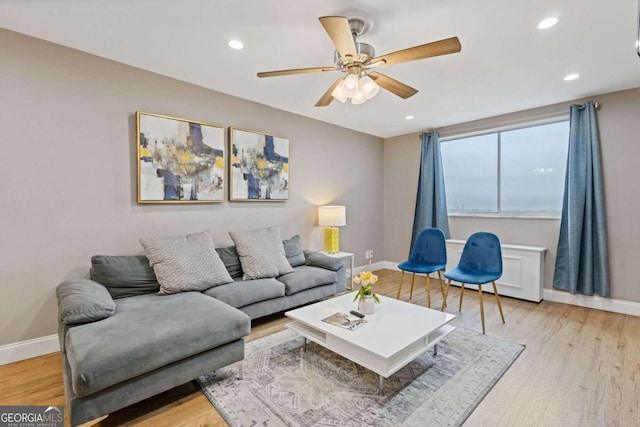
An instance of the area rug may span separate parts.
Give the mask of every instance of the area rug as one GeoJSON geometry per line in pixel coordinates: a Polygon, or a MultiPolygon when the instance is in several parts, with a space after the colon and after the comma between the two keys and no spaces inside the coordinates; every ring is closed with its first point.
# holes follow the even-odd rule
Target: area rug
{"type": "Polygon", "coordinates": [[[303,339],[293,332],[287,330],[247,343],[244,364],[244,380],[238,380],[238,363],[198,379],[206,396],[230,426],[390,426],[394,425],[419,426],[460,426],[523,351],[524,346],[462,328],[458,328],[439,343],[437,357],[429,350],[384,381],[384,395],[378,396],[378,378],[376,374],[314,343],[308,343],[306,354],[303,350],[303,339]]]}

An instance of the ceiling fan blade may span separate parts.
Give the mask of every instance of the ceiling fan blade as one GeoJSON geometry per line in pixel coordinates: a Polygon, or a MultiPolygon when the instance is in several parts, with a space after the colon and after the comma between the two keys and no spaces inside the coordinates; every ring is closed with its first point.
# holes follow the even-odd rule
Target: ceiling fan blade
{"type": "Polygon", "coordinates": [[[421,59],[443,55],[460,52],[461,50],[461,45],[459,39],[455,37],[450,38],[413,47],[377,57],[371,60],[372,65],[381,62],[383,63],[377,66],[384,66],[411,61],[421,59]]]}
{"type": "Polygon", "coordinates": [[[406,99],[416,94],[418,90],[385,75],[375,72],[373,72],[368,74],[378,85],[384,89],[404,99],[406,99]]]}
{"type": "Polygon", "coordinates": [[[355,44],[347,18],[336,16],[327,16],[318,18],[331,39],[337,50],[343,58],[348,57],[354,57],[357,53],[355,44]]]}
{"type": "Polygon", "coordinates": [[[315,105],[317,107],[328,106],[332,101],[334,99],[332,95],[333,90],[342,82],[343,78],[338,78],[332,85],[323,95],[317,102],[315,105]]]}
{"type": "Polygon", "coordinates": [[[283,70],[264,72],[258,72],[257,75],[259,77],[269,77],[286,75],[299,74],[309,73],[322,72],[337,71],[335,67],[316,67],[314,68],[305,68],[299,69],[283,70]]]}

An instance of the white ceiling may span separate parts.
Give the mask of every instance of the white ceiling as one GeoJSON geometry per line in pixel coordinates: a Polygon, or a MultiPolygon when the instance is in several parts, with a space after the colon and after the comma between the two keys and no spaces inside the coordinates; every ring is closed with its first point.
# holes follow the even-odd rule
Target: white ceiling
{"type": "Polygon", "coordinates": [[[401,0],[213,0],[0,0],[0,27],[67,46],[187,82],[380,137],[389,137],[608,92],[640,86],[640,59],[635,52],[638,20],[638,0],[401,0]],[[419,93],[406,101],[384,91],[366,104],[346,107],[335,100],[329,107],[317,108],[314,104],[339,75],[333,72],[257,79],[256,72],[333,65],[333,46],[317,18],[324,15],[363,15],[371,20],[374,28],[358,40],[373,45],[379,55],[457,35],[462,43],[461,53],[390,66],[378,71],[419,89],[419,93]],[[536,28],[539,20],[556,15],[561,22],[544,32],[536,28]],[[226,45],[233,37],[244,41],[245,49],[234,51],[226,45]],[[580,73],[580,79],[566,83],[562,78],[569,73],[580,73]],[[410,114],[416,116],[412,122],[404,119],[410,114]]]}

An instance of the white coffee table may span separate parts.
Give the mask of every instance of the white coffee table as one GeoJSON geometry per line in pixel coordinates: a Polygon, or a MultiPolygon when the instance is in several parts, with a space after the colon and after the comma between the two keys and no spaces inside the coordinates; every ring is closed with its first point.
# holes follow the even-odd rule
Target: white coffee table
{"type": "Polygon", "coordinates": [[[437,343],[456,328],[448,324],[455,316],[450,314],[390,298],[380,296],[381,304],[377,304],[373,315],[366,315],[367,323],[352,331],[321,321],[325,318],[337,312],[347,313],[357,309],[357,303],[353,301],[355,294],[351,293],[286,312],[285,315],[294,320],[285,326],[301,335],[304,339],[304,352],[308,339],[378,374],[379,378],[379,393],[383,393],[384,380],[415,359],[429,348],[434,346],[434,354],[437,354],[437,343]]]}

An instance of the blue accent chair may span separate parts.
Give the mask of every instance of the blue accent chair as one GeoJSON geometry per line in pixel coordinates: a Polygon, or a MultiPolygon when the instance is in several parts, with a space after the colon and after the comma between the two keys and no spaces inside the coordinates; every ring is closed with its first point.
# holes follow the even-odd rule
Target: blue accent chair
{"type": "Polygon", "coordinates": [[[482,285],[492,283],[493,287],[494,293],[503,323],[505,322],[500,300],[495,283],[502,275],[502,259],[500,241],[496,234],[485,232],[478,232],[471,235],[468,239],[464,247],[458,266],[444,273],[448,281],[443,301],[442,310],[446,307],[446,301],[452,279],[453,280],[461,283],[459,311],[461,311],[464,289],[464,284],[471,284],[478,285],[478,293],[483,335],[485,332],[485,322],[484,317],[482,285]]]}
{"type": "Polygon", "coordinates": [[[412,272],[412,278],[410,296],[412,299],[415,277],[416,273],[426,274],[427,306],[431,308],[431,287],[429,274],[434,272],[438,273],[442,295],[444,296],[443,282],[441,273],[446,267],[446,253],[445,238],[443,232],[437,228],[426,228],[420,232],[416,240],[412,249],[408,260],[397,265],[402,271],[402,275],[397,296],[399,300],[405,272],[412,272]]]}

